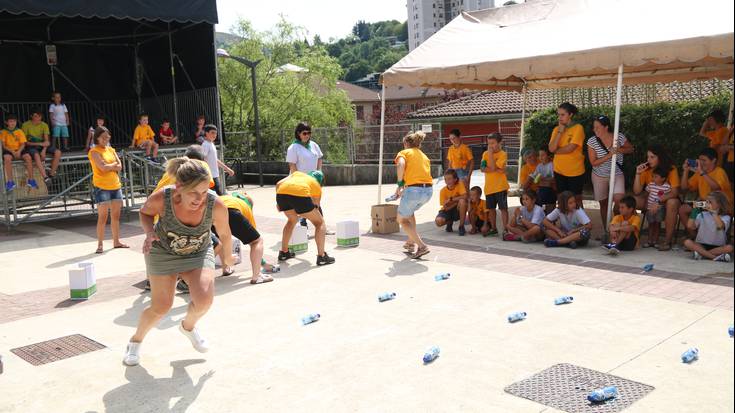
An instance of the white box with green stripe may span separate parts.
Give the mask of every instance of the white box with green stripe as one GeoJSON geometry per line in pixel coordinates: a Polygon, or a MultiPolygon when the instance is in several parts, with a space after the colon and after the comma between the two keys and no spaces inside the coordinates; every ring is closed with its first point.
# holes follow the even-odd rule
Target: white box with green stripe
{"type": "Polygon", "coordinates": [[[359,245],[359,221],[346,220],[348,221],[342,221],[337,223],[337,232],[336,230],[337,245],[343,247],[354,247],[359,245]]]}
{"type": "Polygon", "coordinates": [[[306,252],[308,249],[308,240],[307,227],[297,224],[294,229],[290,238],[288,248],[292,252],[298,254],[306,252]]]}
{"type": "Polygon", "coordinates": [[[92,296],[97,290],[94,264],[90,262],[83,262],[78,264],[78,268],[69,269],[69,275],[70,297],[73,300],[85,300],[92,296]]]}

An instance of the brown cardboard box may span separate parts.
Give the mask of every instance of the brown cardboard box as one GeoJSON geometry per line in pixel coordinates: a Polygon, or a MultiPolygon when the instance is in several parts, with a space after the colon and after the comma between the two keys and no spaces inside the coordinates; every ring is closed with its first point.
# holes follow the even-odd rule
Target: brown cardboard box
{"type": "Polygon", "coordinates": [[[397,233],[400,229],[397,219],[397,210],[398,206],[394,204],[383,204],[379,205],[375,205],[371,207],[372,226],[371,231],[373,233],[384,234],[397,233]]]}

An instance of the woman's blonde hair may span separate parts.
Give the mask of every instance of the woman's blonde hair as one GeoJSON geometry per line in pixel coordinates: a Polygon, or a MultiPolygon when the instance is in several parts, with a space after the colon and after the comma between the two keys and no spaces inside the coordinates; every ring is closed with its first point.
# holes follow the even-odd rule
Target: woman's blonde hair
{"type": "Polygon", "coordinates": [[[713,191],[708,194],[707,198],[715,201],[719,206],[719,214],[731,214],[731,207],[730,203],[728,199],[724,193],[720,191],[713,191]]]}
{"type": "Polygon", "coordinates": [[[415,131],[417,132],[412,132],[403,137],[403,141],[408,144],[412,147],[417,148],[421,145],[426,136],[425,132],[419,131],[415,131]]]}
{"type": "Polygon", "coordinates": [[[200,161],[194,160],[184,156],[169,160],[166,164],[166,173],[175,178],[181,189],[185,191],[192,189],[203,182],[208,182],[211,178],[210,173],[200,161]]]}

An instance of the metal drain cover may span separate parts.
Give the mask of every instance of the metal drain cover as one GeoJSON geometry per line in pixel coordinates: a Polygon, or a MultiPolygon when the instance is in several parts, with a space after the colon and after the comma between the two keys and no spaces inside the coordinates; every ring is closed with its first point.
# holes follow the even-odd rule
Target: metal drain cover
{"type": "Polygon", "coordinates": [[[14,354],[33,365],[41,365],[72,357],[105,348],[105,346],[80,334],[76,334],[17,348],[10,350],[14,354]]]}
{"type": "Polygon", "coordinates": [[[505,388],[505,392],[560,410],[571,413],[584,412],[606,413],[611,412],[619,412],[628,407],[654,390],[654,387],[597,371],[569,364],[557,364],[526,379],[512,384],[505,388]],[[592,390],[613,385],[618,387],[618,397],[600,404],[594,404],[587,401],[587,396],[592,390]]]}

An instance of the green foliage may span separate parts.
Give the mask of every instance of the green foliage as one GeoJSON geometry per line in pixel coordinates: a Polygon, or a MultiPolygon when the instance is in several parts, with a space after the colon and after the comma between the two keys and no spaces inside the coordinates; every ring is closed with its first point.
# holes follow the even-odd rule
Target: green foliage
{"type": "MultiPolygon", "coordinates": [[[[271,31],[261,32],[255,31],[248,21],[241,20],[235,29],[239,39],[227,48],[231,56],[238,56],[253,61],[260,61],[256,69],[259,115],[262,139],[263,156],[278,156],[282,149],[280,129],[292,130],[299,121],[305,120],[315,127],[331,127],[351,124],[354,117],[350,103],[344,92],[336,88],[336,83],[343,71],[336,59],[330,56],[323,45],[309,45],[304,39],[303,30],[283,20],[271,31]],[[286,64],[291,64],[305,68],[305,72],[283,72],[278,68],[286,64]]],[[[224,59],[219,62],[219,81],[226,131],[250,131],[250,134],[230,137],[228,145],[228,156],[254,157],[255,146],[246,141],[254,130],[254,125],[251,75],[249,67],[232,59],[224,59]]]]}
{"type": "MultiPolygon", "coordinates": [[[[625,174],[629,181],[634,175],[636,166],[645,160],[647,147],[655,144],[662,145],[668,152],[678,169],[686,158],[696,157],[699,151],[708,145],[707,139],[697,136],[705,118],[713,109],[719,109],[726,113],[728,108],[730,95],[725,92],[699,101],[676,103],[663,102],[646,105],[623,105],[621,109],[620,131],[628,138],[635,147],[635,153],[626,157],[624,164],[625,174]]],[[[538,149],[548,144],[552,130],[557,124],[556,107],[535,112],[525,124],[524,147],[538,149]]],[[[593,136],[592,125],[594,117],[604,114],[614,121],[614,106],[580,108],[579,112],[574,119],[585,127],[585,137],[593,136]]],[[[584,153],[588,153],[585,146],[584,153]]],[[[588,163],[587,170],[591,169],[588,163]]]]}
{"type": "Polygon", "coordinates": [[[352,36],[334,41],[327,45],[329,55],[338,59],[341,65],[345,70],[344,79],[348,81],[354,81],[370,73],[383,72],[408,53],[407,45],[395,42],[406,42],[408,35],[407,22],[401,23],[395,20],[372,23],[367,23],[359,20],[352,29],[352,36]]]}

